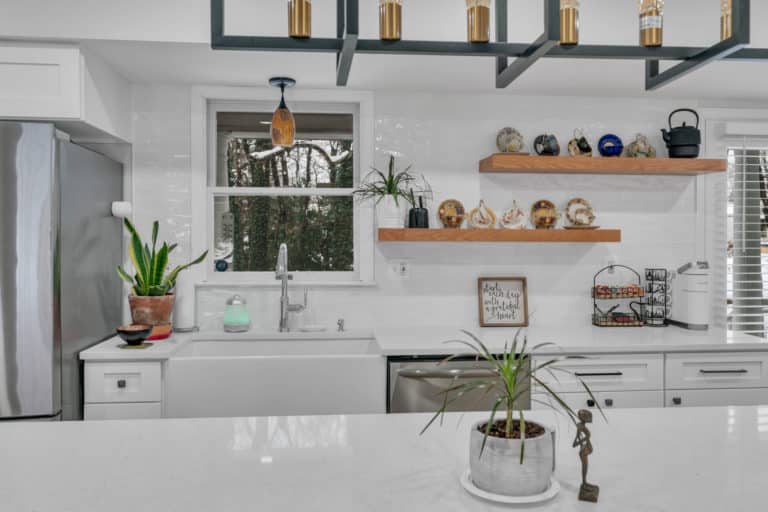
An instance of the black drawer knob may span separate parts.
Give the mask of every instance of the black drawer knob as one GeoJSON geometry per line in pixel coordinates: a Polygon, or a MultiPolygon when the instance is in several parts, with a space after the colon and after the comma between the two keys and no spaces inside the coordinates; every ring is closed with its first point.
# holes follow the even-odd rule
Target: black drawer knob
{"type": "Polygon", "coordinates": [[[682,401],[683,400],[679,397],[673,397],[672,401],[674,405],[681,405],[682,401]]]}
{"type": "Polygon", "coordinates": [[[612,407],[614,403],[613,399],[609,399],[611,398],[605,400],[605,405],[608,407],[612,407]]]}
{"type": "Polygon", "coordinates": [[[126,387],[126,382],[124,379],[121,379],[117,380],[117,387],[120,389],[122,389],[126,387]]]}
{"type": "Polygon", "coordinates": [[[594,407],[595,405],[595,401],[591,399],[588,399],[587,402],[587,406],[590,407],[594,407]]]}

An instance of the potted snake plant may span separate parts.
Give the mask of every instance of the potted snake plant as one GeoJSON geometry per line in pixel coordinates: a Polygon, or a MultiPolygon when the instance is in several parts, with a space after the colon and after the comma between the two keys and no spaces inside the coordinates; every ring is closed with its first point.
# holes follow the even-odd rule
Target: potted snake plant
{"type": "Polygon", "coordinates": [[[555,345],[551,343],[540,344],[528,350],[527,336],[520,343],[518,330],[510,347],[506,343],[502,354],[494,355],[480,339],[467,331],[463,331],[471,340],[452,340],[470,348],[471,352],[452,356],[437,364],[461,357],[471,356],[488,364],[491,370],[491,376],[455,385],[444,390],[442,407],[434,414],[423,429],[422,434],[439,418],[443,417],[450,404],[466,395],[471,398],[471,393],[478,393],[478,398],[491,396],[495,399],[488,419],[474,423],[470,431],[470,475],[475,486],[485,491],[499,495],[520,497],[541,494],[549,488],[555,464],[555,429],[528,418],[522,404],[523,397],[529,394],[534,382],[542,392],[535,401],[566,415],[574,424],[578,424],[578,415],[541,376],[544,372],[556,379],[560,374],[576,380],[602,411],[586,383],[572,372],[557,365],[569,357],[552,357],[534,365],[531,358],[542,347],[555,345]],[[504,416],[500,418],[498,413],[504,411],[504,416]]]}
{"type": "Polygon", "coordinates": [[[116,267],[118,275],[132,287],[128,298],[133,323],[151,326],[170,325],[175,297],[174,290],[179,273],[194,265],[201,263],[207,255],[207,250],[190,263],[179,265],[168,272],[169,256],[178,245],[165,242],[159,248],[157,242],[159,227],[159,221],[153,222],[151,245],[143,242],[141,237],[129,219],[124,219],[124,224],[130,235],[129,256],[135,271],[133,277],[121,266],[116,267]]]}

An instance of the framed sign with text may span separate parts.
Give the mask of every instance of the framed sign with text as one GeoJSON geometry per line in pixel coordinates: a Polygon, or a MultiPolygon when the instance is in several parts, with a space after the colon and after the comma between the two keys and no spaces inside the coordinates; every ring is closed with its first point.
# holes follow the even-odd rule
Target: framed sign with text
{"type": "Polygon", "coordinates": [[[489,277],[478,279],[479,322],[481,327],[524,327],[528,325],[527,287],[526,277],[489,277]]]}

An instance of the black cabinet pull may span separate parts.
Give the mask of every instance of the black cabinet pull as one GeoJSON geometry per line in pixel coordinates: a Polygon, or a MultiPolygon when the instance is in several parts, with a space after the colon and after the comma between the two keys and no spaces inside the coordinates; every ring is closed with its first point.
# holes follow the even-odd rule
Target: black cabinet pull
{"type": "Polygon", "coordinates": [[[595,401],[591,399],[588,399],[587,402],[587,406],[590,407],[594,407],[595,405],[595,401]]]}
{"type": "Polygon", "coordinates": [[[613,399],[606,399],[605,401],[605,405],[608,407],[612,407],[614,402],[613,399]]]}
{"type": "Polygon", "coordinates": [[[679,397],[673,397],[672,400],[673,404],[676,405],[681,405],[682,401],[683,400],[679,397]]]}
{"type": "Polygon", "coordinates": [[[620,371],[616,371],[614,372],[574,372],[574,375],[578,377],[586,377],[607,376],[621,376],[624,374],[620,371]]]}
{"type": "Polygon", "coordinates": [[[713,370],[707,370],[701,369],[698,371],[702,374],[743,374],[748,373],[748,369],[735,369],[713,370]]]}
{"type": "Polygon", "coordinates": [[[122,389],[126,387],[126,382],[124,379],[121,379],[117,380],[117,387],[120,389],[122,389]]]}

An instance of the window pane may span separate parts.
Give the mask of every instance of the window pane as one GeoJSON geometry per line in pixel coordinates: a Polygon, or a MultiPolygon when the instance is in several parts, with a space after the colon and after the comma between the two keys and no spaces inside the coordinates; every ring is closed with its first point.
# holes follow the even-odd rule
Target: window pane
{"type": "Polygon", "coordinates": [[[229,196],[215,198],[215,259],[217,271],[274,271],[280,243],[287,243],[289,251],[289,271],[354,271],[353,197],[349,196],[229,196]]]}
{"type": "Polygon", "coordinates": [[[218,161],[216,179],[216,185],[222,187],[276,187],[353,188],[353,156],[352,151],[353,129],[353,116],[349,114],[295,114],[297,132],[295,145],[290,148],[272,147],[269,131],[269,122],[273,113],[254,113],[218,112],[217,117],[217,129],[218,161]]]}

